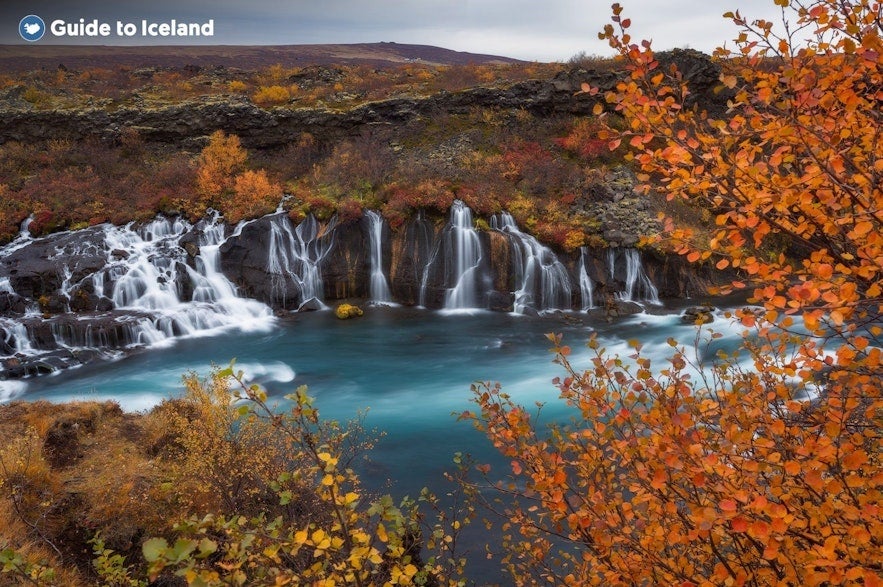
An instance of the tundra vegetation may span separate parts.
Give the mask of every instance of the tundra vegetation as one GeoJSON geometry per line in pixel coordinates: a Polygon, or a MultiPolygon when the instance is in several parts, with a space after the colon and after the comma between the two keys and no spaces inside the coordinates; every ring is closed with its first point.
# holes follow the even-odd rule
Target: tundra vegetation
{"type": "MultiPolygon", "coordinates": [[[[440,110],[398,125],[367,125],[343,136],[305,131],[283,146],[246,149],[235,136],[217,132],[200,140],[177,144],[145,139],[137,127],[126,127],[115,137],[90,136],[80,142],[61,138],[23,142],[9,141],[0,146],[0,243],[16,237],[21,222],[31,215],[30,232],[35,236],[107,222],[145,221],[160,213],[198,219],[211,207],[222,212],[230,223],[274,211],[280,202],[295,221],[310,213],[324,220],[336,213],[342,222],[359,218],[365,208],[381,210],[395,228],[419,207],[443,215],[454,199],[463,199],[481,215],[507,208],[518,212],[517,220],[550,243],[570,250],[599,237],[597,221],[573,217],[573,205],[586,194],[601,194],[607,166],[622,162],[591,134],[600,129],[593,121],[565,114],[541,115],[517,108],[475,107],[455,112],[440,110]]],[[[18,117],[42,110],[22,88],[32,87],[47,99],[45,107],[75,118],[80,112],[124,108],[148,110],[173,104],[250,103],[264,108],[348,112],[371,101],[402,97],[419,98],[481,86],[500,89],[528,79],[548,80],[565,70],[561,64],[435,66],[412,64],[377,70],[353,66],[288,68],[278,65],[260,71],[232,73],[211,70],[151,71],[146,79],[143,70],[33,72],[0,80],[0,92],[4,92],[18,117]],[[168,94],[185,81],[192,88],[179,96],[168,94]]],[[[614,60],[597,60],[596,68],[614,68],[614,60]]]]}
{"type": "MultiPolygon", "coordinates": [[[[554,133],[529,123],[530,132],[458,164],[456,183],[434,177],[399,184],[381,160],[397,151],[360,149],[372,134],[337,144],[326,159],[312,136],[291,147],[303,167],[298,178],[283,177],[265,160],[266,182],[292,183],[290,214],[332,214],[343,200],[404,215],[419,207],[442,208],[453,191],[473,207],[524,209],[524,224],[537,233],[569,192],[544,190],[543,179],[571,159],[612,157],[632,165],[650,197],[672,200],[669,211],[706,210],[714,226],[692,227],[669,220],[653,243],[742,276],[731,287],[747,290],[756,306],[732,313],[746,329],[743,347],[704,365],[681,341],[670,340],[671,355],[664,365],[652,365],[636,340],[630,356],[613,356],[590,339],[591,360],[584,367],[571,362],[571,350],[558,335],[548,335],[563,375],[554,381],[573,416],[568,423],[546,423],[490,382],[474,386],[475,412],[464,413],[512,463],[502,472],[457,455],[452,494],[445,502],[425,491],[415,502],[365,494],[352,465],[372,444],[357,428],[323,421],[303,388],[272,410],[262,389],[247,384],[232,366],[204,380],[186,377],[187,394],[140,416],[122,414],[114,404],[4,406],[0,505],[10,523],[0,530],[1,576],[25,584],[146,584],[148,580],[205,585],[350,585],[465,584],[469,576],[457,546],[461,530],[480,515],[499,525],[503,542],[492,547],[510,584],[879,585],[883,579],[881,337],[883,253],[880,128],[883,79],[883,8],[872,0],[774,0],[783,10],[783,23],[753,21],[737,12],[728,14],[740,31],[733,50],[716,51],[729,110],[713,117],[693,103],[680,71],[661,67],[649,42],[633,42],[629,20],[617,4],[603,33],[629,74],[604,96],[595,120],[566,122],[554,133]],[[472,173],[501,183],[502,190],[470,195],[472,173]]],[[[197,206],[236,206],[244,217],[271,203],[260,179],[246,176],[248,158],[234,138],[217,133],[199,157],[174,167],[192,186],[166,196],[200,199],[197,206]]],[[[417,141],[451,138],[450,129],[486,117],[484,128],[496,140],[506,136],[506,114],[484,112],[427,123],[417,141]]],[[[4,146],[4,163],[41,165],[37,152],[11,159],[6,153],[23,146],[4,146]]],[[[561,173],[577,180],[591,176],[583,164],[561,173]]],[[[714,340],[713,326],[702,325],[696,341],[714,340]]],[[[56,144],[57,152],[74,158],[76,150],[56,144]]],[[[73,182],[86,167],[65,170],[73,182]]]]}

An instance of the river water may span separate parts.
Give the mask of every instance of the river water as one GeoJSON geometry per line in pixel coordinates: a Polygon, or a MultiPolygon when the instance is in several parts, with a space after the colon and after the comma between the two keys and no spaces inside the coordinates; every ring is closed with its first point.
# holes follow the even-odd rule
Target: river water
{"type": "MultiPolygon", "coordinates": [[[[628,339],[641,339],[645,355],[662,362],[672,351],[665,341],[672,336],[690,348],[697,335],[696,326],[682,323],[678,308],[655,308],[655,314],[639,314],[609,323],[597,314],[567,313],[538,317],[481,311],[449,312],[393,307],[367,307],[364,317],[338,321],[330,311],[294,314],[281,320],[268,332],[229,332],[210,337],[178,339],[164,348],[152,348],[115,362],[95,364],[29,380],[19,399],[60,401],[113,399],[130,411],[147,410],[167,397],[182,393],[181,376],[186,372],[208,373],[212,364],[224,366],[233,358],[249,379],[264,386],[274,401],[301,385],[307,385],[323,418],[347,420],[366,410],[364,426],[384,433],[359,473],[371,491],[416,496],[424,485],[442,493],[450,488],[442,478],[457,451],[472,454],[478,461],[492,463],[502,475],[506,468],[487,441],[466,422],[458,421],[455,414],[472,408],[470,386],[475,381],[499,381],[507,393],[525,406],[544,401],[542,416],[545,421],[568,419],[568,408],[557,400],[557,391],[550,381],[563,373],[553,362],[545,332],[561,333],[574,350],[573,364],[586,364],[588,352],[584,345],[593,330],[610,353],[629,354],[628,339]]],[[[724,334],[705,355],[721,347],[732,348],[738,344],[740,328],[720,317],[711,327],[724,334]]],[[[472,566],[473,580],[499,581],[494,564],[477,555],[472,566]]],[[[473,536],[471,550],[480,554],[487,536],[473,536]]]]}

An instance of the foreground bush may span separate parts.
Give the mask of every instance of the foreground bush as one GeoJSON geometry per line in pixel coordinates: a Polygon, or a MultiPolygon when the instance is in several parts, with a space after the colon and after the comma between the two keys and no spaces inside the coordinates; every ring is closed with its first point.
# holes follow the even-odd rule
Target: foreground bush
{"type": "Polygon", "coordinates": [[[680,343],[671,339],[672,355],[665,365],[651,365],[636,341],[631,357],[612,356],[590,341],[591,358],[584,368],[570,363],[570,348],[551,336],[564,376],[556,383],[574,418],[570,424],[546,426],[491,384],[475,387],[479,412],[469,416],[511,462],[511,483],[502,481],[500,501],[489,505],[504,512],[505,559],[515,584],[694,585],[877,585],[883,582],[883,508],[881,323],[883,319],[883,206],[880,98],[883,76],[879,4],[865,1],[779,2],[794,18],[779,36],[771,23],[730,15],[742,30],[735,55],[722,64],[721,91],[732,89],[729,112],[720,120],[692,107],[681,72],[660,66],[648,42],[633,44],[620,6],[602,34],[630,65],[630,76],[604,98],[626,120],[600,133],[614,149],[627,144],[644,177],[669,195],[715,210],[718,232],[697,235],[669,224],[670,243],[692,261],[713,261],[718,268],[736,267],[745,277],[733,287],[754,286],[753,301],[763,306],[735,315],[749,330],[739,356],[721,355],[704,365],[680,343]]]}
{"type": "Polygon", "coordinates": [[[184,397],[167,400],[144,416],[124,414],[114,402],[57,405],[14,403],[0,407],[0,430],[8,441],[0,450],[0,512],[8,522],[0,530],[0,583],[77,586],[94,584],[139,585],[158,580],[204,585],[346,584],[361,585],[459,584],[464,562],[455,555],[456,537],[469,518],[468,511],[445,509],[430,492],[396,505],[389,496],[368,495],[353,468],[373,445],[357,421],[345,426],[322,420],[303,387],[286,399],[292,405],[288,413],[270,409],[264,390],[244,383],[241,374],[226,368],[203,380],[193,375],[186,376],[184,397]]]}

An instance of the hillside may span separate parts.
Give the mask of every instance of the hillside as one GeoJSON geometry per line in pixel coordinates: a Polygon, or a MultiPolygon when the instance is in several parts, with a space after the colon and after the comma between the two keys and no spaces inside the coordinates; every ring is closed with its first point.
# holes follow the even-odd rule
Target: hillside
{"type": "Polygon", "coordinates": [[[369,65],[382,68],[417,62],[428,65],[494,65],[518,63],[516,59],[498,56],[460,52],[434,46],[381,42],[377,43],[268,46],[127,46],[0,45],[0,72],[23,72],[42,69],[54,69],[61,65],[70,69],[82,69],[100,67],[175,67],[192,66],[207,67],[223,65],[246,69],[260,69],[279,63],[289,66],[328,65],[369,65]]]}

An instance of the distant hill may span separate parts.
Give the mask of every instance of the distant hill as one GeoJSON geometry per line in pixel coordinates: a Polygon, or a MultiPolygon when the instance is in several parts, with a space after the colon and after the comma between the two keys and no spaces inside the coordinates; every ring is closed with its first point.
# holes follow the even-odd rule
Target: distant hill
{"type": "Polygon", "coordinates": [[[256,69],[279,63],[289,67],[310,65],[351,64],[368,64],[378,67],[400,65],[411,61],[432,65],[496,64],[516,63],[520,60],[504,57],[455,51],[433,46],[381,42],[376,43],[266,46],[103,46],[39,45],[0,45],[0,71],[13,72],[55,68],[62,64],[69,69],[84,69],[90,67],[155,67],[212,66],[221,65],[246,69],[256,69]]]}

